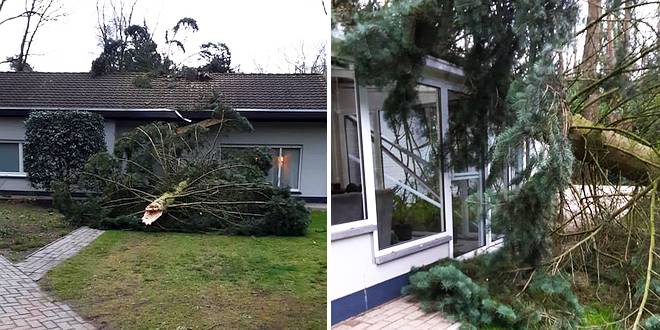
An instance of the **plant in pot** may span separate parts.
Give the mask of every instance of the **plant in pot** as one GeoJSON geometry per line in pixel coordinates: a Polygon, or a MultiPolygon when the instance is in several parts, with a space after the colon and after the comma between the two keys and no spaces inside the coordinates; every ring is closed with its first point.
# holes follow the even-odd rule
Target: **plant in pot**
{"type": "Polygon", "coordinates": [[[395,194],[393,198],[393,213],[392,217],[393,221],[392,229],[396,238],[396,242],[406,241],[412,239],[413,226],[410,222],[411,216],[410,207],[399,194],[395,194]]]}

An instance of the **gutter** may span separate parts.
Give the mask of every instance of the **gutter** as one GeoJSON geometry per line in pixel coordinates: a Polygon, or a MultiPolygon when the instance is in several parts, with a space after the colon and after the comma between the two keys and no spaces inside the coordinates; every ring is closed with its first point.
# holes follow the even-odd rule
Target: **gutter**
{"type": "MultiPolygon", "coordinates": [[[[213,110],[178,111],[173,109],[163,108],[131,108],[127,109],[105,108],[59,107],[4,107],[0,106],[0,117],[25,117],[32,111],[87,111],[101,114],[104,118],[111,119],[154,120],[182,120],[188,122],[195,120],[202,120],[211,118],[213,110]]],[[[235,109],[249,120],[258,121],[284,121],[321,122],[326,121],[327,113],[326,109],[268,109],[246,108],[237,108],[235,109]]]]}

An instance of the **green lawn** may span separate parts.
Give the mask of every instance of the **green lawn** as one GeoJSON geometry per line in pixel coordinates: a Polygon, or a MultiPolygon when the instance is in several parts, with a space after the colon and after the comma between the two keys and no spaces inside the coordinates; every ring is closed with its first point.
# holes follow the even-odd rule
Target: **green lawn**
{"type": "Polygon", "coordinates": [[[65,223],[62,215],[52,209],[39,206],[31,203],[18,201],[0,201],[0,254],[13,261],[19,261],[33,251],[69,233],[73,228],[65,223]]]}
{"type": "Polygon", "coordinates": [[[73,304],[82,315],[102,326],[113,328],[148,329],[214,329],[237,328],[266,329],[326,329],[326,213],[314,212],[308,235],[304,237],[245,237],[196,234],[108,231],[79,254],[49,272],[41,283],[55,295],[73,304]]]}

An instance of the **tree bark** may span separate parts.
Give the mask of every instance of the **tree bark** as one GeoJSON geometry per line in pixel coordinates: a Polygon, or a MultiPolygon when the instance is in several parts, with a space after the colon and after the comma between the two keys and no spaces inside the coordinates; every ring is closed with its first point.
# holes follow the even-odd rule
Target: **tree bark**
{"type": "MultiPolygon", "coordinates": [[[[597,77],[598,51],[601,45],[602,35],[600,23],[592,24],[601,17],[602,0],[588,0],[588,15],[586,24],[589,26],[586,30],[585,41],[580,71],[584,79],[591,81],[595,81],[597,77]]],[[[583,115],[588,119],[595,120],[598,110],[598,102],[591,102],[598,98],[598,92],[594,91],[589,94],[586,104],[591,104],[583,110],[583,115]]]]}
{"type": "Polygon", "coordinates": [[[648,183],[660,175],[660,156],[654,149],[631,137],[626,136],[625,131],[613,128],[598,125],[576,113],[571,119],[571,126],[569,130],[569,137],[573,144],[574,155],[579,159],[599,166],[629,179],[642,183],[648,183]]]}

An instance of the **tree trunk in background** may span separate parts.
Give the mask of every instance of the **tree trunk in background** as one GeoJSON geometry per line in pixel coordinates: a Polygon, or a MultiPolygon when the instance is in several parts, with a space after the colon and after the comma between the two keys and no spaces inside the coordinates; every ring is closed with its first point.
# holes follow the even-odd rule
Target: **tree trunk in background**
{"type": "MultiPolygon", "coordinates": [[[[613,28],[614,30],[614,23],[615,15],[611,14],[607,16],[606,32],[605,36],[607,44],[607,57],[605,66],[607,72],[611,72],[614,68],[616,64],[615,46],[614,33],[613,28]]],[[[625,33],[624,36],[625,39],[625,33]]]]}
{"type": "MultiPolygon", "coordinates": [[[[600,23],[593,24],[601,15],[602,7],[602,0],[588,0],[588,10],[587,25],[591,24],[586,31],[584,48],[580,71],[583,78],[588,81],[595,81],[597,78],[598,52],[601,45],[602,35],[600,23]]],[[[581,112],[587,119],[594,120],[598,112],[598,102],[591,102],[598,98],[598,91],[594,91],[588,95],[588,99],[584,104],[591,104],[581,112]]]]}

